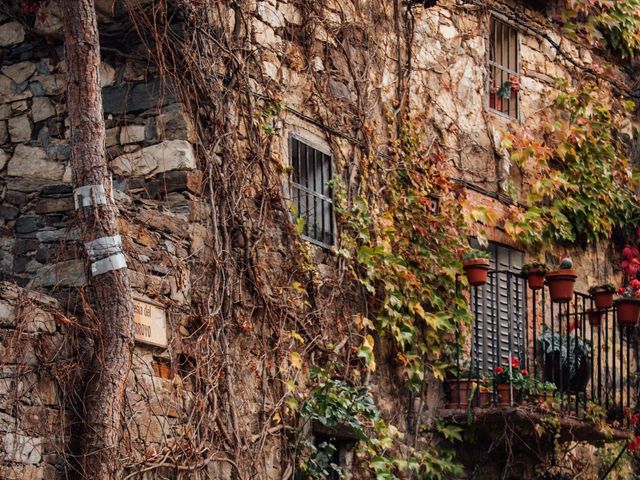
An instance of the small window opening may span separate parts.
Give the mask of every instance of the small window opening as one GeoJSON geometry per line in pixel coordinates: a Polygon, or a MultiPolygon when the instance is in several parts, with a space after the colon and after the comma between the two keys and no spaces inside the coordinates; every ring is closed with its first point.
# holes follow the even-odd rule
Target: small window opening
{"type": "Polygon", "coordinates": [[[302,221],[302,237],[311,242],[326,247],[334,246],[334,227],[332,190],[328,183],[332,176],[332,157],[312,147],[296,137],[291,137],[290,150],[292,170],[291,192],[297,218],[302,221]]]}
{"type": "Polygon", "coordinates": [[[351,477],[350,473],[352,468],[353,460],[353,453],[356,441],[355,439],[339,435],[335,435],[327,432],[320,432],[314,431],[314,445],[317,449],[316,458],[326,465],[326,470],[328,473],[327,480],[339,480],[351,477]]]}
{"type": "Polygon", "coordinates": [[[490,25],[489,52],[488,66],[489,70],[489,107],[493,110],[513,118],[519,118],[519,94],[520,86],[519,63],[519,46],[517,30],[505,23],[491,16],[490,25]]]}

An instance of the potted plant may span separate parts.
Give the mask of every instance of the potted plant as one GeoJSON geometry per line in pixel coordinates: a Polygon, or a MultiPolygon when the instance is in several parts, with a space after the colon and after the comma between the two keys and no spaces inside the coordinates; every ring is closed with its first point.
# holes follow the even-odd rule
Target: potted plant
{"type": "Polygon", "coordinates": [[[612,284],[609,283],[601,285],[595,286],[590,287],[588,291],[591,296],[594,300],[596,309],[601,310],[611,308],[613,305],[613,295],[616,291],[616,289],[612,284]]]}
{"type": "Polygon", "coordinates": [[[531,290],[538,290],[543,288],[545,276],[548,271],[548,267],[544,263],[540,262],[531,262],[523,265],[521,269],[521,273],[527,280],[528,285],[531,290]]]}
{"type": "Polygon", "coordinates": [[[570,257],[563,257],[555,269],[546,274],[546,281],[552,302],[568,302],[573,299],[574,291],[574,285],[577,277],[577,273],[573,268],[573,263],[570,257]]]}
{"type": "Polygon", "coordinates": [[[497,406],[510,406],[515,399],[512,393],[517,392],[517,386],[522,384],[522,375],[518,358],[514,357],[510,360],[511,365],[508,367],[497,366],[489,377],[492,381],[498,397],[497,406]]]}
{"type": "Polygon", "coordinates": [[[486,251],[473,249],[465,254],[463,257],[463,268],[468,280],[469,284],[473,286],[480,286],[487,283],[491,254],[486,251]]]}
{"type": "Polygon", "coordinates": [[[515,372],[512,369],[512,384],[514,389],[517,393],[518,399],[524,402],[530,400],[535,393],[535,384],[537,380],[532,377],[526,369],[522,369],[515,372]]]}
{"type": "Polygon", "coordinates": [[[602,313],[600,310],[593,309],[588,311],[588,316],[590,324],[594,327],[598,327],[601,325],[602,313]]]}
{"type": "Polygon", "coordinates": [[[544,355],[544,374],[545,380],[553,383],[564,391],[582,391],[586,386],[590,378],[591,368],[590,358],[591,348],[591,342],[573,333],[565,335],[547,330],[537,337],[544,355]]]}
{"type": "Polygon", "coordinates": [[[615,301],[618,325],[622,327],[631,327],[636,326],[640,317],[640,281],[636,279],[632,279],[626,287],[621,287],[618,291],[620,298],[616,299],[615,301]]]}
{"type": "Polygon", "coordinates": [[[557,388],[552,382],[542,381],[543,380],[534,379],[533,381],[532,394],[530,398],[533,402],[537,404],[541,404],[549,400],[553,395],[557,388]]]}
{"type": "Polygon", "coordinates": [[[447,397],[447,403],[446,408],[466,408],[470,405],[474,405],[487,406],[491,401],[491,392],[488,386],[488,380],[484,377],[476,378],[476,371],[474,367],[470,367],[467,361],[459,368],[454,367],[450,371],[450,375],[445,381],[447,397]]]}

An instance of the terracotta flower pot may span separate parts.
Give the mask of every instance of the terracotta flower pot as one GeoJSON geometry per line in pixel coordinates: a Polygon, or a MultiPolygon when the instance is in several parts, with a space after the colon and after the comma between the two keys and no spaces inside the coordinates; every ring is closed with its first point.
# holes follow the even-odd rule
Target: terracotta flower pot
{"type": "Polygon", "coordinates": [[[597,310],[590,310],[588,313],[589,323],[594,327],[599,327],[601,324],[602,318],[601,312],[597,310]]]}
{"type": "Polygon", "coordinates": [[[472,382],[467,379],[460,378],[462,379],[452,379],[446,380],[448,402],[446,408],[467,408],[468,404],[468,400],[472,386],[472,382]]]}
{"type": "Polygon", "coordinates": [[[489,260],[484,258],[476,258],[472,259],[468,259],[463,261],[463,268],[468,280],[469,284],[473,286],[481,286],[487,283],[488,277],[488,272],[490,264],[489,260]]]}
{"type": "Polygon", "coordinates": [[[544,286],[545,273],[541,271],[536,271],[534,270],[527,273],[527,279],[528,285],[531,290],[538,290],[543,288],[544,286]]]}
{"type": "Polygon", "coordinates": [[[613,305],[613,292],[606,290],[601,290],[592,294],[593,301],[594,299],[596,309],[601,310],[611,308],[613,305]]]}
{"type": "MultiPolygon", "coordinates": [[[[491,405],[492,399],[492,392],[482,391],[478,393],[479,397],[479,406],[483,407],[487,407],[491,405]]],[[[475,398],[472,402],[472,405],[477,405],[475,398]]]]}
{"type": "Polygon", "coordinates": [[[556,302],[568,302],[572,300],[574,295],[574,286],[577,276],[576,270],[570,269],[564,269],[562,270],[557,270],[547,273],[546,278],[546,282],[549,290],[551,301],[556,302]]]}
{"type": "Polygon", "coordinates": [[[640,318],[640,300],[631,298],[619,298],[615,302],[617,313],[617,321],[619,326],[624,327],[633,327],[637,325],[640,318]]]}
{"type": "MultiPolygon", "coordinates": [[[[447,398],[448,402],[446,408],[452,409],[459,408],[467,408],[469,404],[469,396],[471,393],[475,382],[465,378],[461,378],[459,379],[450,379],[446,380],[447,394],[447,398]]],[[[490,405],[492,400],[492,392],[486,391],[476,391],[472,399],[471,404],[473,406],[485,407],[490,405]]]]}
{"type": "Polygon", "coordinates": [[[497,406],[502,407],[511,405],[511,393],[509,384],[497,384],[496,389],[498,396],[498,401],[497,406]]]}

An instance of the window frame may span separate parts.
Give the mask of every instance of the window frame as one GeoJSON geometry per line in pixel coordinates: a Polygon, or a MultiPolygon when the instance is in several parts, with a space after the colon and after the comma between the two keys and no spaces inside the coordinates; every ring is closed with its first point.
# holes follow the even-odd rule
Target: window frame
{"type": "Polygon", "coordinates": [[[517,76],[520,81],[522,77],[521,72],[521,37],[520,30],[510,22],[501,16],[496,14],[490,14],[487,29],[488,30],[486,56],[487,78],[485,84],[486,88],[485,105],[487,111],[509,120],[522,121],[521,112],[521,101],[520,92],[516,92],[516,111],[514,116],[490,106],[491,90],[491,86],[490,82],[493,68],[504,71],[508,76],[513,75],[517,76]],[[491,46],[492,38],[497,30],[492,28],[492,22],[498,22],[515,33],[515,46],[516,50],[515,55],[515,71],[495,61],[491,61],[491,46]]]}
{"type": "MultiPolygon", "coordinates": [[[[327,243],[305,234],[304,231],[300,233],[301,238],[310,243],[324,249],[330,249],[337,245],[337,228],[335,216],[335,206],[333,194],[333,189],[329,188],[329,197],[322,193],[316,192],[299,183],[294,181],[294,173],[293,152],[294,140],[328,157],[329,159],[329,177],[324,184],[335,177],[333,156],[329,148],[314,141],[308,137],[297,133],[292,132],[288,135],[287,146],[288,161],[291,169],[288,180],[288,188],[290,196],[290,200],[295,206],[294,189],[298,189],[301,192],[310,197],[315,197],[328,204],[331,210],[330,215],[330,232],[332,243],[327,243]]],[[[291,216],[295,222],[302,217],[299,211],[291,216]]]]}

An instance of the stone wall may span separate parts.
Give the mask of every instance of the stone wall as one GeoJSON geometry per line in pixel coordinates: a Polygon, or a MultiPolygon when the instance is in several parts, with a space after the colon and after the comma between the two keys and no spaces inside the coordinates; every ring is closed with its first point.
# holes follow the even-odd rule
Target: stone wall
{"type": "MultiPolygon", "coordinates": [[[[46,39],[5,17],[0,24],[0,273],[4,281],[0,304],[4,389],[0,384],[0,403],[15,389],[17,397],[0,407],[0,425],[5,454],[2,478],[52,478],[70,467],[61,460],[71,423],[60,406],[61,385],[57,370],[46,370],[53,360],[39,353],[33,359],[15,359],[11,349],[35,339],[45,353],[66,338],[78,338],[77,327],[65,321],[85,313],[78,301],[88,280],[79,242],[81,226],[75,223],[69,162],[69,128],[65,111],[65,62],[54,2],[49,2],[48,22],[38,26],[49,35],[46,39]],[[14,311],[23,298],[33,310],[24,329],[14,311]],[[57,300],[19,290],[13,285],[47,293],[57,300]],[[23,393],[16,387],[22,381],[38,388],[23,393]]],[[[148,63],[131,60],[105,50],[101,72],[106,128],[106,145],[132,286],[137,295],[160,302],[167,309],[170,346],[166,349],[138,345],[128,393],[127,439],[132,445],[127,462],[132,470],[169,452],[187,460],[183,442],[192,436],[195,391],[190,353],[198,341],[194,332],[209,328],[199,307],[208,296],[213,224],[209,196],[216,185],[208,184],[202,147],[198,140],[196,123],[176,89],[148,63]]],[[[287,107],[274,122],[277,134],[271,137],[271,161],[287,185],[288,135],[293,132],[319,140],[333,151],[338,171],[351,172],[363,154],[362,144],[344,139],[362,138],[354,125],[364,113],[382,146],[387,133],[385,119],[397,89],[396,36],[391,5],[373,5],[367,9],[337,1],[311,7],[276,0],[257,2],[246,19],[261,67],[248,84],[259,94],[270,93],[283,99],[287,107]]],[[[500,130],[510,130],[519,124],[487,110],[485,90],[488,13],[450,1],[442,1],[432,8],[416,8],[411,72],[406,84],[411,92],[412,109],[424,115],[426,135],[439,141],[451,166],[447,176],[465,179],[495,192],[506,176],[523,190],[519,174],[494,147],[500,130]]],[[[256,426],[273,407],[262,389],[264,380],[271,382],[286,361],[274,354],[265,358],[258,347],[273,341],[247,298],[234,299],[239,318],[245,315],[232,345],[234,372],[241,405],[238,414],[244,432],[262,439],[256,426]]],[[[580,74],[545,40],[526,32],[521,33],[522,123],[535,128],[545,121],[544,109],[553,93],[554,77],[570,78],[580,74]]],[[[326,328],[349,332],[351,319],[363,298],[349,290],[338,303],[332,289],[343,275],[333,254],[312,246],[310,256],[318,272],[314,278],[321,290],[311,319],[326,328]]],[[[288,216],[270,210],[271,217],[263,222],[264,238],[257,248],[265,277],[273,280],[274,295],[289,295],[278,289],[280,278],[286,277],[291,228],[288,216]]],[[[382,409],[401,427],[405,425],[406,392],[398,388],[397,366],[389,362],[372,380],[382,409]]],[[[276,428],[262,443],[258,478],[282,478],[283,441],[276,428]]],[[[585,286],[615,272],[601,250],[574,254],[585,286]]],[[[546,33],[560,44],[564,53],[589,66],[596,60],[550,28],[546,33]]],[[[431,419],[441,402],[441,386],[434,381],[424,415],[431,419]]],[[[231,464],[210,460],[209,473],[213,478],[230,478],[231,464]]],[[[247,197],[262,196],[259,174],[248,168],[247,197]]],[[[472,200],[504,212],[505,205],[489,197],[474,194],[472,200]]],[[[103,28],[111,23],[107,14],[117,2],[99,2],[103,28]]],[[[304,301],[291,295],[291,304],[303,311],[304,301]]],[[[498,229],[490,234],[498,241],[510,243],[498,229]]],[[[537,12],[526,11],[535,21],[546,22],[537,12]]],[[[210,435],[225,437],[223,426],[210,435]]],[[[130,48],[138,54],[145,49],[136,44],[130,48]]],[[[409,48],[401,40],[401,51],[407,54],[409,48]]],[[[153,471],[139,478],[155,478],[153,471]]]]}

